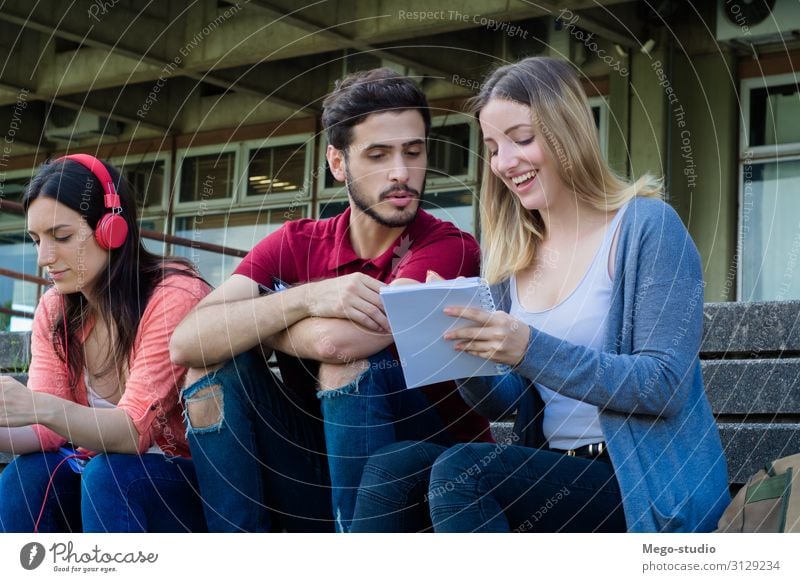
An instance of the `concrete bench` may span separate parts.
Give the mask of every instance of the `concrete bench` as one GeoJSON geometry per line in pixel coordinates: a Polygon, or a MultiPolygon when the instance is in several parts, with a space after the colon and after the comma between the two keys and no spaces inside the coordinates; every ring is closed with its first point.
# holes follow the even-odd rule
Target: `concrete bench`
{"type": "MultiPolygon", "coordinates": [[[[701,353],[701,363],[708,396],[719,427],[729,469],[729,480],[734,485],[742,483],[769,460],[800,451],[800,301],[759,303],[707,303],[704,308],[705,322],[701,353]]],[[[30,356],[30,335],[25,333],[0,332],[0,373],[10,373],[24,382],[27,378],[26,371],[30,356]]],[[[510,421],[493,424],[493,432],[500,443],[509,438],[512,425],[510,421]]],[[[1,462],[7,462],[10,457],[6,456],[1,462]]]]}

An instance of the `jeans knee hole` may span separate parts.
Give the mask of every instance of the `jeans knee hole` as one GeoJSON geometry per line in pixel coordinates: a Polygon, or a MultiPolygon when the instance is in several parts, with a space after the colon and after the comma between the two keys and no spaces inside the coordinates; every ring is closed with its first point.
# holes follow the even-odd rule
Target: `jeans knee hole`
{"type": "Polygon", "coordinates": [[[212,428],[221,425],[223,418],[224,403],[223,402],[223,395],[219,385],[212,385],[201,389],[189,396],[185,398],[186,415],[192,429],[203,429],[212,428]]]}

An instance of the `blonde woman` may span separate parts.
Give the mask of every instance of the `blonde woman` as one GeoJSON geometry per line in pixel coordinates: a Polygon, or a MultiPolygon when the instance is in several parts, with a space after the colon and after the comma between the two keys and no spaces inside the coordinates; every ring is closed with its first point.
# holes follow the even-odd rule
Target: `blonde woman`
{"type": "MultiPolygon", "coordinates": [[[[512,445],[461,444],[444,451],[434,462],[426,495],[434,531],[710,531],[728,502],[727,472],[718,433],[704,390],[698,357],[702,328],[703,286],[699,254],[675,211],[660,200],[661,185],[648,175],[631,184],[614,175],[601,156],[594,122],[584,91],[569,62],[537,57],[499,68],[487,80],[472,105],[482,130],[487,157],[481,196],[484,273],[491,284],[498,312],[449,307],[445,313],[470,320],[473,324],[447,334],[456,349],[513,367],[506,376],[464,379],[459,386],[463,398],[485,416],[500,418],[516,412],[512,445]]],[[[428,475],[421,466],[409,465],[410,451],[435,456],[431,446],[406,443],[405,448],[375,457],[366,470],[362,484],[366,523],[379,530],[382,518],[398,508],[370,506],[369,501],[386,497],[410,476],[428,475]]]]}

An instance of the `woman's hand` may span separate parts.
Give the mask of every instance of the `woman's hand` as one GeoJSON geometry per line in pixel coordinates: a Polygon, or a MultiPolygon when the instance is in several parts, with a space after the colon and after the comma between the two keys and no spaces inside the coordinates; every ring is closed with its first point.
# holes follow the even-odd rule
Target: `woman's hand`
{"type": "Polygon", "coordinates": [[[11,427],[26,426],[35,422],[35,414],[34,393],[21,383],[10,376],[0,376],[0,426],[11,427]]]}
{"type": "Polygon", "coordinates": [[[490,312],[477,308],[449,307],[444,310],[445,315],[470,320],[476,324],[449,331],[444,335],[445,339],[456,341],[455,349],[492,361],[513,366],[517,365],[525,355],[530,337],[530,328],[526,325],[510,315],[501,311],[490,312]]]}

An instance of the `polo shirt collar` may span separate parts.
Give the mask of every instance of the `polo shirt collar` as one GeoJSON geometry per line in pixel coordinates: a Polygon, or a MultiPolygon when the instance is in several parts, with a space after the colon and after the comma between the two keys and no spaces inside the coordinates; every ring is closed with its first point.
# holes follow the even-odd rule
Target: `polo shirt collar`
{"type": "MultiPolygon", "coordinates": [[[[358,256],[352,246],[349,236],[351,209],[348,207],[344,212],[332,219],[336,221],[334,231],[335,235],[333,248],[328,261],[328,270],[335,270],[354,261],[360,261],[365,263],[370,261],[358,256]]],[[[400,236],[410,236],[413,240],[420,230],[425,228],[425,212],[420,208],[415,218],[406,228],[400,236]]]]}

